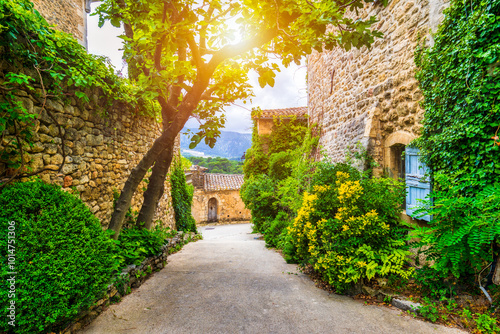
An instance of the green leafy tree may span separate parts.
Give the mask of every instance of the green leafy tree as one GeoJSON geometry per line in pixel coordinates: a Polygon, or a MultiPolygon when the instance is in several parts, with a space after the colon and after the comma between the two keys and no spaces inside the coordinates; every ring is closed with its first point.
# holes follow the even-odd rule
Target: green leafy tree
{"type": "Polygon", "coordinates": [[[208,168],[207,172],[210,173],[240,174],[244,173],[243,172],[242,166],[243,164],[242,162],[234,160],[230,160],[226,158],[217,157],[212,159],[211,157],[207,158],[199,157],[188,157],[189,161],[193,164],[208,168]]]}
{"type": "Polygon", "coordinates": [[[285,67],[292,62],[299,63],[301,58],[315,49],[319,51],[341,47],[348,50],[352,47],[370,46],[375,37],[381,37],[381,33],[370,28],[376,21],[375,17],[361,18],[349,18],[345,15],[348,10],[354,11],[375,0],[332,1],[250,0],[233,1],[215,0],[194,1],[190,0],[159,1],[107,0],[98,9],[101,26],[106,19],[116,26],[123,24],[125,32],[123,36],[125,57],[129,64],[131,77],[135,79],[140,88],[138,96],[145,99],[157,101],[161,108],[163,131],[131,173],[122,190],[110,222],[110,228],[116,232],[113,237],[117,238],[135,190],[151,166],[152,172],[138,221],[148,223],[153,217],[166,174],[171,163],[175,138],[188,119],[194,115],[204,120],[199,132],[192,137],[192,148],[203,139],[212,147],[220,133],[219,129],[224,123],[224,117],[216,114],[223,107],[239,99],[245,99],[251,95],[251,88],[248,82],[248,72],[253,71],[258,73],[260,86],[274,85],[275,72],[279,70],[278,65],[269,63],[269,56],[279,55],[285,67]]]}

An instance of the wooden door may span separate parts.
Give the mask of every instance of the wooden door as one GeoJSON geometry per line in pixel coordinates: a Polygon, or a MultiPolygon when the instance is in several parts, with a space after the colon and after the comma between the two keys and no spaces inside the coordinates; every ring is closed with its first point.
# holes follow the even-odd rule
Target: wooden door
{"type": "Polygon", "coordinates": [[[208,203],[208,220],[209,222],[213,222],[217,221],[217,212],[218,206],[217,199],[215,198],[211,198],[208,203]]]}

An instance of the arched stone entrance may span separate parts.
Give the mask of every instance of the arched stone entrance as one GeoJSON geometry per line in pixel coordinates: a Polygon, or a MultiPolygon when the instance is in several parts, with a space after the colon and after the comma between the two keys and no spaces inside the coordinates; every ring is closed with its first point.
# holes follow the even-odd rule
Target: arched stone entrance
{"type": "Polygon", "coordinates": [[[217,215],[218,207],[218,203],[216,198],[213,197],[209,199],[208,204],[208,216],[207,221],[210,222],[216,222],[218,219],[217,215]]]}

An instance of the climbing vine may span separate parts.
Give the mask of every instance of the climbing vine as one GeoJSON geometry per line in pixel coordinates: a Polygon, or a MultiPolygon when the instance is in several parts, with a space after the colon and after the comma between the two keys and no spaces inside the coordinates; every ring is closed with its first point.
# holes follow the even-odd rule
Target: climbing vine
{"type": "Polygon", "coordinates": [[[176,226],[177,230],[188,232],[196,232],[196,223],[194,217],[192,216],[191,209],[193,197],[193,189],[192,185],[187,185],[186,182],[184,171],[180,163],[176,163],[170,176],[171,190],[172,202],[175,214],[176,226]]]}
{"type": "MultiPolygon", "coordinates": [[[[39,124],[38,119],[44,117],[51,120],[58,128],[63,156],[65,152],[63,124],[59,124],[54,116],[46,106],[48,99],[58,99],[64,103],[68,103],[73,99],[82,106],[91,103],[99,109],[104,117],[111,104],[125,102],[140,110],[150,110],[153,115],[154,106],[144,107],[146,103],[134,100],[135,88],[126,81],[117,77],[104,58],[91,55],[69,34],[53,29],[35,9],[29,0],[14,1],[0,0],[0,157],[0,188],[14,179],[39,173],[47,169],[34,171],[27,167],[29,159],[27,151],[34,144],[33,137],[39,124]],[[21,97],[27,93],[37,99],[41,107],[30,111],[22,101],[21,97]]],[[[55,171],[62,169],[65,160],[55,171]]]]}
{"type": "Polygon", "coordinates": [[[440,171],[449,175],[454,173],[457,177],[466,176],[473,181],[471,189],[479,189],[490,183],[497,181],[500,175],[500,143],[498,136],[500,125],[500,105],[498,99],[500,92],[500,18],[500,1],[454,0],[446,11],[444,20],[434,37],[435,44],[430,48],[421,47],[416,51],[417,77],[425,99],[423,105],[426,111],[423,123],[423,133],[418,143],[428,164],[434,172],[440,171]]]}

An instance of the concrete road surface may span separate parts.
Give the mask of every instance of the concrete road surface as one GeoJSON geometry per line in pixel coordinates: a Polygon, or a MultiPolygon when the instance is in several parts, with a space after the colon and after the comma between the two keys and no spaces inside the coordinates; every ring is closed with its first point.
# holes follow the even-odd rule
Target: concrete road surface
{"type": "Polygon", "coordinates": [[[122,333],[183,333],[308,333],[436,333],[465,333],[457,329],[448,328],[417,320],[392,309],[365,305],[348,297],[332,295],[315,287],[313,282],[306,276],[297,272],[296,266],[287,264],[279,254],[266,248],[264,242],[251,233],[251,224],[200,227],[204,240],[188,244],[179,252],[170,256],[168,265],[116,305],[112,305],[81,333],[87,334],[122,333]]]}

